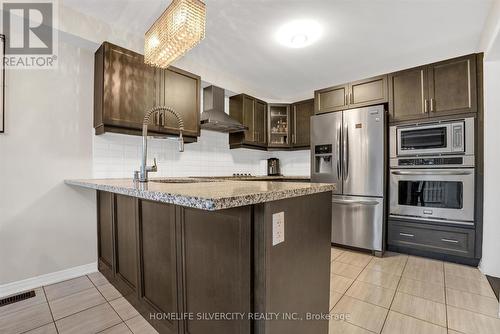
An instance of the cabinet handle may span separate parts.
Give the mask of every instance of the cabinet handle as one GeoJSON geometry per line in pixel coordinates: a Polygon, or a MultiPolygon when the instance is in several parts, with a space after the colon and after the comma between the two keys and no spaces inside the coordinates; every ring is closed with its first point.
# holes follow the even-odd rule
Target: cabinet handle
{"type": "Polygon", "coordinates": [[[455,243],[455,244],[459,242],[458,240],[457,240],[442,238],[441,241],[451,243],[455,243]]]}
{"type": "Polygon", "coordinates": [[[424,101],[424,108],[423,112],[424,114],[428,113],[428,101],[426,98],[424,101]]]}
{"type": "Polygon", "coordinates": [[[409,237],[413,238],[414,236],[414,234],[402,233],[400,232],[399,234],[402,236],[409,237]]]}
{"type": "Polygon", "coordinates": [[[353,97],[352,92],[349,92],[349,104],[353,104],[354,102],[353,101],[353,97]]]}
{"type": "Polygon", "coordinates": [[[433,112],[434,112],[434,100],[432,97],[430,100],[430,111],[433,112]]]}
{"type": "Polygon", "coordinates": [[[346,93],[345,96],[344,105],[348,105],[348,93],[346,93]]]}

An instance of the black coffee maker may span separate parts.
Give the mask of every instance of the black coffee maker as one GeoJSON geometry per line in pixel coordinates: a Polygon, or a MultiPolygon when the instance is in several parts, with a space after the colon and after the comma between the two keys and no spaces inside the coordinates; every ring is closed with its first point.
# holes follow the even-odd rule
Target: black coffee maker
{"type": "Polygon", "coordinates": [[[268,176],[277,176],[281,175],[280,170],[280,162],[278,158],[269,158],[267,161],[267,172],[268,176]]]}

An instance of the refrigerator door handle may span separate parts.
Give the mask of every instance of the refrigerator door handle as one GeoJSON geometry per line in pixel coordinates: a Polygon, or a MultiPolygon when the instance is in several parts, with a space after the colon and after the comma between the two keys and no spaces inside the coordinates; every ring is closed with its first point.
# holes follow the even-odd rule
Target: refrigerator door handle
{"type": "Polygon", "coordinates": [[[344,205],[352,205],[356,204],[365,205],[376,205],[380,203],[377,201],[358,200],[334,200],[336,199],[332,200],[332,203],[344,205]]]}
{"type": "Polygon", "coordinates": [[[340,180],[341,175],[340,158],[341,160],[340,143],[340,136],[341,126],[339,123],[337,130],[336,139],[336,143],[337,161],[337,180],[340,180]]]}
{"type": "Polygon", "coordinates": [[[344,147],[343,153],[344,169],[343,167],[344,180],[347,180],[349,175],[349,137],[348,124],[346,124],[345,127],[344,147]]]}

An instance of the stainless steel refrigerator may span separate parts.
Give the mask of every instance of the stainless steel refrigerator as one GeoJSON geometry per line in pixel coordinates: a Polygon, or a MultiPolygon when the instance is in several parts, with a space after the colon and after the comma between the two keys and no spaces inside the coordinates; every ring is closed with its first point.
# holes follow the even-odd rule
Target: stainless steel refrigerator
{"type": "Polygon", "coordinates": [[[312,182],[335,183],[337,187],[332,198],[332,243],[373,250],[377,252],[383,252],[384,219],[385,147],[385,107],[381,105],[317,115],[311,118],[311,176],[312,182]]]}

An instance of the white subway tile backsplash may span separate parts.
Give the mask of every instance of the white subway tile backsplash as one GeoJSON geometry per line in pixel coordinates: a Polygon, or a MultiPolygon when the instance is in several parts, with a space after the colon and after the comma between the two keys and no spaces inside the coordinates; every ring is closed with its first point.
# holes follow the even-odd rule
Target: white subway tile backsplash
{"type": "MultiPolygon", "coordinates": [[[[235,173],[250,173],[254,175],[265,175],[267,171],[267,159],[271,157],[278,157],[281,162],[282,174],[287,175],[309,175],[309,151],[280,151],[272,152],[244,149],[229,150],[228,134],[202,130],[198,142],[185,145],[185,151],[181,153],[177,151],[177,143],[173,141],[151,138],[148,142],[148,163],[152,163],[153,158],[157,157],[158,171],[154,176],[162,177],[183,176],[218,176],[231,175],[235,173]]],[[[127,178],[132,177],[134,170],[138,169],[140,163],[142,142],[141,137],[109,133],[93,137],[93,178],[127,178]]]]}

